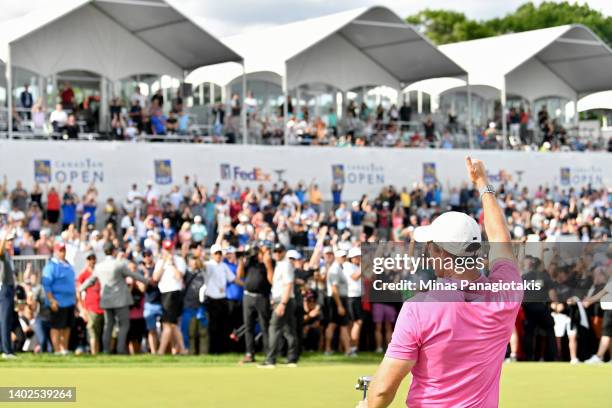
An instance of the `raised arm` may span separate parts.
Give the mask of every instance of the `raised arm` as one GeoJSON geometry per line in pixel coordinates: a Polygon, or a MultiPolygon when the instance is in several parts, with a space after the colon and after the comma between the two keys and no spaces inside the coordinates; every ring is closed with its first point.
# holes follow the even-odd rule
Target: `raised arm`
{"type": "MultiPolygon", "coordinates": [[[[514,253],[513,253],[510,234],[507,227],[505,217],[494,193],[485,192],[481,196],[483,212],[484,212],[484,227],[488,240],[491,244],[490,261],[491,262],[498,258],[504,258],[515,261],[514,253]]],[[[488,177],[484,165],[481,161],[467,157],[466,162],[467,171],[471,181],[480,190],[484,189],[488,184],[488,177]]]]}

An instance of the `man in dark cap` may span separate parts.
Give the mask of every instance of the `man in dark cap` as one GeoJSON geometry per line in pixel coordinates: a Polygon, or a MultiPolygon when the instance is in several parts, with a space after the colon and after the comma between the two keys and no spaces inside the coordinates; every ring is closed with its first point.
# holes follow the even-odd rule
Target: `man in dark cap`
{"type": "Polygon", "coordinates": [[[282,244],[276,244],[273,249],[273,253],[276,263],[273,276],[271,292],[272,304],[273,311],[270,326],[270,345],[265,362],[258,367],[265,368],[274,368],[276,363],[276,359],[279,352],[281,338],[284,336],[287,343],[287,362],[289,367],[295,367],[297,363],[298,355],[295,314],[295,304],[293,287],[294,285],[294,268],[291,260],[286,255],[286,250],[282,244]]]}

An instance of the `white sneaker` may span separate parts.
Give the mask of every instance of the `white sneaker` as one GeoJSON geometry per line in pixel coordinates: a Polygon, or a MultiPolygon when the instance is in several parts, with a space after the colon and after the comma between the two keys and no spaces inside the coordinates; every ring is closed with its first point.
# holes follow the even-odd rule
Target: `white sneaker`
{"type": "Polygon", "coordinates": [[[375,352],[378,353],[383,353],[383,349],[381,348],[377,348],[375,352]]]}
{"type": "Polygon", "coordinates": [[[10,354],[2,353],[2,359],[8,360],[17,359],[17,356],[14,354],[10,354]]]}
{"type": "Polygon", "coordinates": [[[588,364],[601,364],[603,363],[602,359],[597,356],[598,355],[594,355],[583,363],[588,364]]]}
{"type": "Polygon", "coordinates": [[[570,364],[574,365],[579,364],[580,364],[580,360],[579,360],[576,358],[570,360],[570,364]]]}

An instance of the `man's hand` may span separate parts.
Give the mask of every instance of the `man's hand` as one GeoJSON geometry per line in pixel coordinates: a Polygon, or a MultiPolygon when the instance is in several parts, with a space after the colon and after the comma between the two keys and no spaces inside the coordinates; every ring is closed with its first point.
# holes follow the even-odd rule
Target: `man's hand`
{"type": "Polygon", "coordinates": [[[488,184],[488,180],[486,170],[482,161],[474,159],[468,156],[466,158],[466,166],[468,174],[470,181],[478,187],[482,187],[488,184]]]}
{"type": "Polygon", "coordinates": [[[281,303],[279,303],[275,310],[275,312],[278,317],[282,317],[284,315],[285,311],[285,305],[281,303]]]}
{"type": "Polygon", "coordinates": [[[57,301],[54,299],[50,301],[50,308],[52,312],[57,312],[59,308],[57,301]]]}
{"type": "Polygon", "coordinates": [[[340,305],[338,308],[338,314],[341,316],[345,316],[346,314],[346,310],[343,305],[340,305]]]}

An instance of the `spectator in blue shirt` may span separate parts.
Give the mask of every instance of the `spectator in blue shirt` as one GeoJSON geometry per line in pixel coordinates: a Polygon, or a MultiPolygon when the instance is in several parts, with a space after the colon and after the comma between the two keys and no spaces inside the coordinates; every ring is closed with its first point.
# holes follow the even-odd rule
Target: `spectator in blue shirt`
{"type": "Polygon", "coordinates": [[[342,197],[342,185],[334,183],[332,185],[332,192],[333,202],[334,208],[337,208],[340,204],[342,200],[341,195],[342,197]]]}
{"type": "Polygon", "coordinates": [[[64,201],[61,208],[62,210],[62,230],[66,230],[70,224],[76,224],[77,212],[77,208],[76,204],[72,195],[64,196],[64,201]]]}
{"type": "Polygon", "coordinates": [[[51,327],[50,334],[54,351],[59,354],[67,354],[71,328],[73,326],[75,317],[76,290],[75,283],[76,276],[73,267],[66,261],[66,247],[64,243],[59,242],[54,245],[54,256],[45,266],[42,273],[42,284],[47,296],[47,301],[51,311],[50,322],[51,327]]]}
{"type": "Polygon", "coordinates": [[[166,124],[165,126],[166,118],[162,114],[161,109],[156,109],[151,117],[151,127],[154,135],[166,135],[166,124]]]}

